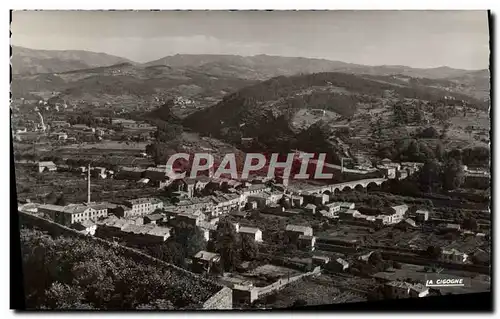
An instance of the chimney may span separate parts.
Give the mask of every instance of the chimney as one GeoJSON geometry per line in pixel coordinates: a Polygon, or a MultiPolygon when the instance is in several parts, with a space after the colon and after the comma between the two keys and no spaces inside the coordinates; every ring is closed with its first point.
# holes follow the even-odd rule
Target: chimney
{"type": "Polygon", "coordinates": [[[90,183],[90,163],[88,166],[88,174],[87,178],[88,184],[88,194],[87,203],[90,204],[91,200],[90,183]]]}

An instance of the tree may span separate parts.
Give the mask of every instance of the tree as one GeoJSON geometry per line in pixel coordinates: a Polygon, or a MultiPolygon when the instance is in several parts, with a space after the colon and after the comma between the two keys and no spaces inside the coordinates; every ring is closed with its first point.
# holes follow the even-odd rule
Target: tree
{"type": "Polygon", "coordinates": [[[474,231],[478,229],[478,223],[476,219],[472,217],[469,217],[464,219],[462,224],[463,228],[474,231]]]}
{"type": "Polygon", "coordinates": [[[230,271],[234,270],[236,266],[240,263],[240,250],[239,237],[235,230],[234,226],[232,224],[229,220],[224,220],[219,223],[217,229],[216,248],[217,252],[221,255],[221,261],[224,271],[230,271]]]}
{"type": "Polygon", "coordinates": [[[184,248],[185,253],[185,257],[190,257],[202,250],[205,250],[207,246],[207,243],[204,236],[202,232],[199,228],[184,223],[180,223],[180,224],[176,226],[172,239],[182,247],[184,248]]]}
{"type": "Polygon", "coordinates": [[[422,130],[423,131],[418,134],[418,137],[425,138],[430,138],[435,139],[433,138],[438,138],[440,134],[439,133],[434,127],[429,127],[422,130]]]}
{"type": "Polygon", "coordinates": [[[442,254],[442,250],[440,247],[431,245],[426,249],[425,253],[427,257],[434,259],[438,259],[440,258],[442,254]]]}
{"type": "Polygon", "coordinates": [[[443,179],[443,183],[444,189],[448,190],[452,190],[458,188],[463,184],[465,176],[464,175],[464,171],[461,162],[453,158],[448,158],[445,162],[442,175],[443,179]]]}
{"type": "Polygon", "coordinates": [[[441,170],[439,163],[434,159],[432,159],[425,162],[419,174],[419,179],[421,187],[426,191],[431,192],[435,190],[436,186],[439,186],[439,178],[441,170]]]}
{"type": "Polygon", "coordinates": [[[45,203],[48,204],[56,204],[59,198],[54,192],[50,192],[45,198],[45,203]]]}
{"type": "Polygon", "coordinates": [[[258,252],[259,248],[255,241],[253,240],[249,237],[243,237],[241,240],[241,256],[243,260],[253,260],[258,256],[258,252]]]}

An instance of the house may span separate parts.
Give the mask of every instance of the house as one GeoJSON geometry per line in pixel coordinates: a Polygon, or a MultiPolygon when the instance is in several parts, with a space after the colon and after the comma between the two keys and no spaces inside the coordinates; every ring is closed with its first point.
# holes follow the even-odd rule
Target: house
{"type": "Polygon", "coordinates": [[[332,271],[341,272],[346,271],[349,267],[350,266],[349,263],[345,260],[341,258],[338,258],[328,265],[328,269],[331,269],[332,271]]]}
{"type": "Polygon", "coordinates": [[[26,203],[18,205],[18,210],[24,212],[32,213],[36,214],[38,212],[38,208],[39,204],[33,203],[27,202],[29,203],[26,203]]]}
{"type": "Polygon", "coordinates": [[[50,134],[52,138],[53,137],[54,137],[58,139],[59,140],[66,140],[68,138],[68,134],[63,132],[55,132],[50,134]]]}
{"type": "Polygon", "coordinates": [[[408,210],[408,206],[406,205],[396,205],[398,206],[394,206],[390,207],[390,209],[393,213],[394,214],[403,216],[408,210]]]}
{"type": "Polygon", "coordinates": [[[258,203],[255,201],[248,201],[246,205],[246,208],[250,210],[256,210],[258,207],[258,203]]]}
{"type": "Polygon", "coordinates": [[[109,208],[109,213],[110,213],[117,217],[122,218],[129,218],[134,216],[134,212],[131,207],[130,207],[126,205],[115,205],[109,208]]]}
{"type": "Polygon", "coordinates": [[[335,214],[328,210],[323,209],[319,211],[319,214],[321,214],[321,216],[328,218],[334,218],[335,216],[335,214]]]}
{"type": "Polygon", "coordinates": [[[411,284],[406,282],[398,281],[390,281],[392,282],[386,283],[385,288],[388,295],[390,299],[398,299],[414,297],[426,297],[429,293],[429,289],[421,284],[411,284]]]}
{"type": "Polygon", "coordinates": [[[52,128],[63,128],[70,127],[71,125],[71,124],[65,121],[51,121],[50,125],[51,125],[52,128]]]}
{"type": "Polygon", "coordinates": [[[429,211],[425,210],[416,210],[413,214],[409,215],[415,220],[421,222],[427,221],[429,218],[429,211]]]}
{"type": "Polygon", "coordinates": [[[217,228],[216,224],[211,223],[206,221],[200,221],[198,224],[198,226],[203,233],[204,235],[204,237],[207,242],[212,238],[214,238],[216,234],[217,228]]]}
{"type": "Polygon", "coordinates": [[[72,228],[84,234],[86,234],[94,236],[97,228],[97,225],[89,220],[83,220],[85,221],[75,223],[70,226],[72,228]]]}
{"type": "Polygon", "coordinates": [[[220,263],[221,257],[219,254],[206,251],[200,251],[191,259],[193,259],[192,270],[197,273],[210,273],[215,265],[219,263],[220,263]]]}
{"type": "Polygon", "coordinates": [[[285,230],[287,233],[291,233],[296,234],[307,236],[312,236],[313,234],[313,230],[311,227],[307,226],[291,225],[292,224],[288,225],[287,225],[285,230]]]}
{"type": "Polygon", "coordinates": [[[151,224],[144,225],[126,224],[121,230],[122,234],[122,238],[126,241],[130,243],[137,244],[150,244],[161,243],[167,240],[170,236],[170,228],[164,227],[159,227],[155,225],[151,224]]]}
{"type": "Polygon", "coordinates": [[[375,251],[371,251],[358,257],[358,260],[365,262],[368,262],[370,257],[373,253],[375,251]]]}
{"type": "Polygon", "coordinates": [[[204,220],[203,215],[197,215],[190,213],[177,213],[173,222],[175,225],[179,225],[180,223],[184,223],[188,225],[195,226],[199,226],[200,222],[204,220]]]}
{"type": "Polygon", "coordinates": [[[166,168],[150,167],[144,171],[144,176],[145,178],[149,178],[151,180],[160,181],[164,181],[166,177],[166,168]]]}
{"type": "Polygon", "coordinates": [[[137,180],[141,179],[141,178],[145,171],[144,169],[133,167],[121,167],[116,177],[116,178],[121,179],[126,179],[137,180]]]}
{"type": "MultiPolygon", "coordinates": [[[[334,203],[329,203],[324,206],[327,207],[330,214],[334,214],[340,211],[341,207],[341,206],[339,202],[332,202],[334,203]]],[[[354,204],[352,207],[354,208],[354,204]]]]}
{"type": "Polygon", "coordinates": [[[330,262],[330,258],[327,256],[320,256],[314,255],[316,256],[312,256],[312,261],[313,265],[318,265],[323,266],[329,263],[330,262]]]}
{"type": "Polygon", "coordinates": [[[355,208],[355,203],[349,202],[333,202],[330,204],[328,205],[338,206],[341,208],[339,209],[352,210],[355,208]]]}
{"type": "Polygon", "coordinates": [[[380,222],[385,225],[388,224],[396,224],[402,221],[408,209],[408,205],[400,205],[396,206],[393,206],[384,210],[381,215],[380,215],[376,217],[376,221],[380,222]]]}
{"type": "Polygon", "coordinates": [[[413,219],[409,218],[405,218],[407,219],[404,219],[404,222],[412,227],[417,227],[416,223],[413,219]]]}
{"type": "Polygon", "coordinates": [[[315,248],[316,238],[317,237],[313,236],[299,235],[298,238],[297,247],[300,249],[311,251],[314,251],[315,248]]]}
{"type": "Polygon", "coordinates": [[[283,193],[279,192],[264,191],[256,194],[252,194],[247,196],[247,201],[252,201],[257,202],[257,206],[258,208],[262,208],[270,205],[278,203],[279,200],[283,197],[283,193]]]}
{"type": "Polygon", "coordinates": [[[152,214],[144,216],[144,224],[154,224],[156,225],[160,223],[164,220],[165,216],[163,214],[157,213],[153,213],[155,214],[152,214]]]}
{"type": "Polygon", "coordinates": [[[97,214],[96,210],[81,204],[72,204],[65,206],[53,205],[47,204],[45,205],[40,205],[38,208],[38,212],[46,215],[54,221],[65,226],[69,226],[73,224],[78,222],[82,222],[86,220],[97,219],[97,214]]]}
{"type": "Polygon", "coordinates": [[[313,197],[313,203],[317,205],[325,205],[329,200],[329,195],[325,194],[315,194],[313,197]]]}
{"type": "Polygon", "coordinates": [[[38,172],[40,173],[50,171],[48,172],[52,172],[57,171],[57,168],[56,164],[51,161],[43,161],[38,163],[38,172]]]}
{"type": "Polygon", "coordinates": [[[452,250],[443,250],[441,255],[441,259],[446,262],[459,263],[465,263],[468,259],[468,255],[459,251],[455,249],[450,249],[452,250]]]}
{"type": "Polygon", "coordinates": [[[263,241],[262,236],[262,232],[260,229],[253,227],[249,227],[241,226],[243,227],[239,227],[239,231],[237,232],[239,233],[243,236],[249,238],[254,241],[257,242],[261,242],[263,241]]]}
{"type": "Polygon", "coordinates": [[[307,213],[313,215],[316,213],[316,208],[317,208],[315,204],[307,204],[304,208],[304,209],[306,212],[307,213]]]}
{"type": "Polygon", "coordinates": [[[308,226],[288,225],[287,224],[285,231],[286,235],[290,240],[292,242],[296,242],[299,240],[299,236],[313,236],[313,232],[312,228],[308,226]]]}
{"type": "Polygon", "coordinates": [[[93,167],[92,169],[91,167],[90,173],[92,177],[98,177],[102,179],[105,179],[107,176],[106,172],[106,168],[102,167],[93,167]]]}
{"type": "Polygon", "coordinates": [[[461,228],[460,224],[448,223],[446,224],[444,224],[443,227],[446,231],[459,232],[461,228]]]}
{"type": "Polygon", "coordinates": [[[124,205],[132,209],[131,215],[136,215],[141,216],[149,214],[153,212],[157,209],[163,209],[163,202],[156,198],[138,198],[126,201],[125,201],[124,205]]]}
{"type": "Polygon", "coordinates": [[[339,211],[339,217],[344,220],[350,220],[354,219],[356,215],[360,215],[360,212],[356,210],[350,209],[346,209],[348,210],[343,210],[339,211]]]}
{"type": "Polygon", "coordinates": [[[304,201],[304,197],[302,196],[293,195],[291,198],[291,202],[293,207],[301,207],[303,205],[304,201]]]}

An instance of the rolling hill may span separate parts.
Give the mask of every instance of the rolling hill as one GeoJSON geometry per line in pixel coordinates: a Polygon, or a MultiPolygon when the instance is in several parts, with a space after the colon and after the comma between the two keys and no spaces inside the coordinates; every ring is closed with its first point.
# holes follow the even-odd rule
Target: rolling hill
{"type": "MultiPolygon", "coordinates": [[[[283,151],[296,148],[306,151],[328,151],[336,163],[345,151],[344,146],[345,136],[351,129],[368,143],[376,118],[386,122],[393,127],[399,124],[392,123],[394,106],[403,103],[401,107],[406,110],[417,109],[421,117],[420,122],[429,124],[435,121],[434,113],[443,112],[453,112],[453,105],[482,109],[487,107],[486,103],[463,94],[454,93],[414,82],[383,76],[356,75],[336,72],[327,72],[287,77],[277,77],[243,89],[227,96],[216,105],[188,116],[183,124],[195,131],[229,141],[240,147],[242,137],[253,138],[255,150],[283,151]]],[[[393,136],[408,133],[392,129],[393,136]]],[[[402,123],[404,129],[412,123],[402,123]]]]}
{"type": "Polygon", "coordinates": [[[124,58],[102,53],[79,50],[35,50],[16,46],[12,46],[12,54],[11,58],[12,72],[16,74],[56,73],[82,69],[86,69],[95,67],[108,66],[126,62],[131,63],[133,62],[124,58]]]}

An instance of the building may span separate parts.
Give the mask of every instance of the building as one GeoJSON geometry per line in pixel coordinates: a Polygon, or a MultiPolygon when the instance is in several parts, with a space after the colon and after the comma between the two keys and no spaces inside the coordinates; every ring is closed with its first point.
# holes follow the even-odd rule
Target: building
{"type": "Polygon", "coordinates": [[[460,224],[448,223],[446,224],[444,224],[443,227],[446,231],[457,232],[459,232],[461,228],[460,224]]]}
{"type": "Polygon", "coordinates": [[[298,238],[297,246],[298,248],[303,250],[314,251],[316,242],[316,238],[315,236],[299,235],[298,238]]]}
{"type": "Polygon", "coordinates": [[[145,171],[144,169],[133,167],[121,167],[116,177],[118,179],[126,179],[137,180],[141,179],[145,171]]]}
{"type": "Polygon", "coordinates": [[[264,191],[260,193],[247,196],[247,201],[252,202],[256,202],[258,208],[263,208],[270,205],[278,203],[279,200],[283,197],[283,193],[278,192],[274,192],[264,191]]]}
{"type": "Polygon", "coordinates": [[[50,134],[51,137],[57,138],[57,140],[67,140],[68,138],[68,134],[64,132],[55,132],[50,134]]]}
{"type": "Polygon", "coordinates": [[[56,164],[51,161],[44,161],[38,163],[38,171],[39,173],[46,172],[52,172],[57,171],[57,167],[56,164]]]}
{"type": "Polygon", "coordinates": [[[156,198],[137,198],[139,199],[133,199],[127,201],[123,204],[128,207],[132,210],[131,215],[140,216],[146,215],[151,213],[158,209],[163,209],[163,202],[156,198]]]}
{"type": "Polygon", "coordinates": [[[73,224],[78,222],[82,222],[88,220],[96,220],[101,217],[107,217],[107,209],[101,209],[97,210],[90,206],[83,204],[71,204],[66,206],[52,205],[46,204],[48,205],[39,205],[38,212],[46,215],[54,221],[63,225],[69,226],[73,224]]]}
{"type": "Polygon", "coordinates": [[[163,214],[157,213],[153,213],[155,214],[152,214],[144,216],[144,224],[154,224],[156,225],[164,221],[165,216],[163,214]]]}
{"type": "MultiPolygon", "coordinates": [[[[325,207],[329,209],[328,210],[330,214],[334,214],[340,211],[341,207],[340,203],[338,202],[334,202],[332,203],[326,204],[325,207]]],[[[352,206],[353,208],[355,207],[353,206],[352,206]]]]}
{"type": "Polygon", "coordinates": [[[312,203],[308,204],[304,207],[304,209],[306,212],[306,213],[314,215],[316,212],[316,208],[317,208],[315,204],[310,204],[312,203]]]}
{"type": "Polygon", "coordinates": [[[455,249],[450,249],[452,250],[443,250],[441,255],[441,259],[446,262],[457,263],[463,263],[467,262],[468,258],[468,255],[459,251],[455,249]]]}
{"type": "Polygon", "coordinates": [[[260,229],[253,227],[248,227],[242,226],[237,230],[239,230],[238,233],[239,233],[243,236],[252,240],[256,242],[261,242],[263,241],[262,236],[262,232],[260,229]]]}
{"type": "Polygon", "coordinates": [[[142,225],[129,224],[124,226],[121,230],[123,239],[130,243],[137,244],[148,244],[161,243],[167,240],[170,236],[170,228],[164,227],[160,227],[152,224],[142,225]]]}
{"type": "Polygon", "coordinates": [[[429,289],[421,284],[411,284],[406,282],[398,281],[392,281],[385,284],[386,291],[390,299],[399,299],[413,297],[426,297],[429,293],[429,289]]]}
{"type": "Polygon", "coordinates": [[[219,263],[220,263],[221,257],[219,254],[214,253],[206,251],[200,251],[191,259],[193,260],[192,267],[193,272],[200,273],[210,273],[215,265],[219,263]]]}
{"type": "Polygon", "coordinates": [[[299,236],[303,235],[304,236],[313,236],[313,231],[311,227],[307,226],[291,225],[287,225],[285,231],[286,234],[291,241],[294,242],[298,241],[299,237],[299,236]]]}
{"type": "Polygon", "coordinates": [[[174,220],[172,221],[174,225],[178,225],[182,223],[193,226],[198,226],[204,219],[204,215],[200,214],[186,213],[181,213],[183,212],[175,214],[174,220]]]}
{"type": "Polygon", "coordinates": [[[144,175],[145,178],[149,178],[150,180],[159,181],[164,181],[166,178],[166,168],[150,167],[145,170],[144,175]]]}
{"type": "Polygon", "coordinates": [[[341,272],[346,271],[349,267],[350,266],[348,262],[345,260],[341,258],[337,258],[334,262],[330,263],[328,267],[330,269],[337,272],[341,272]]]}
{"type": "Polygon", "coordinates": [[[304,198],[303,196],[293,195],[291,198],[291,202],[293,207],[301,207],[304,203],[304,198]]]}
{"type": "Polygon", "coordinates": [[[328,205],[338,206],[341,208],[339,209],[353,210],[355,207],[355,203],[347,202],[333,202],[328,205]]]}
{"type": "Polygon", "coordinates": [[[83,220],[85,221],[75,223],[70,226],[72,228],[84,234],[88,234],[89,235],[94,236],[97,228],[97,225],[91,221],[89,220],[83,220]]]}
{"type": "Polygon", "coordinates": [[[429,218],[429,211],[425,210],[416,210],[414,213],[410,214],[410,217],[419,222],[423,222],[428,220],[429,218]]]}
{"type": "Polygon", "coordinates": [[[330,257],[326,256],[312,256],[312,261],[313,265],[317,265],[322,266],[327,265],[330,261],[330,257]]]}
{"type": "Polygon", "coordinates": [[[66,128],[71,126],[71,124],[65,121],[52,121],[50,124],[52,128],[66,128]]]}

